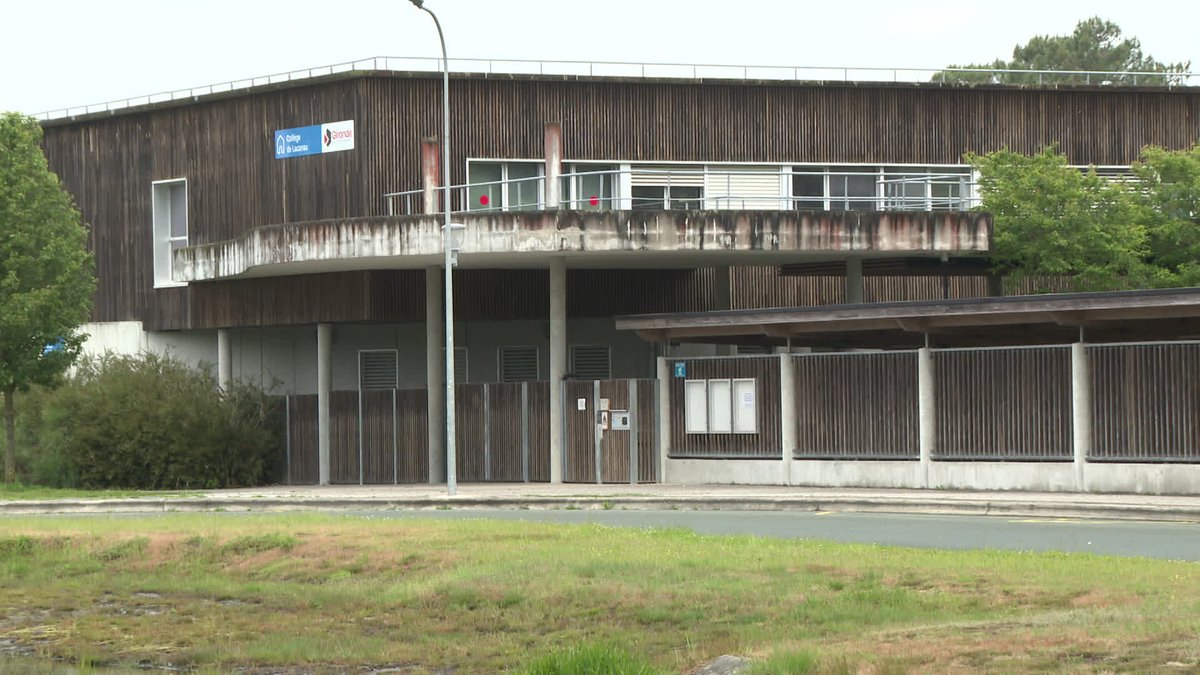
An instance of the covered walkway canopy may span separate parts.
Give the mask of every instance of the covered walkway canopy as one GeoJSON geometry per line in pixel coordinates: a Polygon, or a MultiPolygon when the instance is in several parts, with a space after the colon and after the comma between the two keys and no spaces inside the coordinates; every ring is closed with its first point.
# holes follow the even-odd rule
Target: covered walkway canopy
{"type": "Polygon", "coordinates": [[[909,348],[925,346],[962,347],[1084,342],[1115,342],[1200,339],[1200,288],[1168,289],[846,305],[661,314],[617,317],[616,328],[636,331],[645,340],[657,342],[705,342],[845,348],[909,348]]]}

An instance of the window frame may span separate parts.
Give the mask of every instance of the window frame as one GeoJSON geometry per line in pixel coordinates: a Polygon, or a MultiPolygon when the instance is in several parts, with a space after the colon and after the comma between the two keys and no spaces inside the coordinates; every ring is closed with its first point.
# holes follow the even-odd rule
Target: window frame
{"type": "Polygon", "coordinates": [[[187,247],[190,236],[190,216],[188,179],[184,177],[151,181],[151,223],[153,252],[152,259],[154,288],[174,288],[188,286],[187,282],[175,281],[173,277],[173,253],[176,248],[176,244],[181,242],[183,247],[187,247]],[[184,236],[175,236],[172,232],[174,221],[173,194],[175,187],[183,187],[184,236]]]}

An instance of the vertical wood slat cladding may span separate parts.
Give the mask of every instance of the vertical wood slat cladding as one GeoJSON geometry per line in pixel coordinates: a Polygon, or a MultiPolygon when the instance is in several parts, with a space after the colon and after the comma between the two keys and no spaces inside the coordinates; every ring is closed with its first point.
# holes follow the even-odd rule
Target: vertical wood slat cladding
{"type": "Polygon", "coordinates": [[[395,390],[361,390],[361,415],[362,425],[360,432],[362,440],[363,482],[367,484],[392,484],[398,473],[397,460],[399,453],[399,441],[395,433],[393,409],[395,390]]]}
{"type": "Polygon", "coordinates": [[[793,449],[795,458],[825,459],[919,459],[917,356],[915,352],[889,353],[817,354],[794,356],[797,447],[793,449]]]}
{"type": "MultiPolygon", "coordinates": [[[[522,463],[522,383],[456,384],[456,454],[457,478],[464,482],[523,482],[522,463]]],[[[528,423],[529,443],[529,475],[531,483],[549,481],[549,382],[527,382],[529,394],[528,423]]]]}
{"type": "Polygon", "coordinates": [[[995,350],[933,351],[936,439],[932,459],[951,460],[973,459],[1071,461],[1073,457],[1070,349],[1062,346],[995,350]]]}
{"type": "Polygon", "coordinates": [[[483,392],[484,384],[455,384],[455,430],[457,479],[462,482],[479,482],[485,480],[484,440],[485,434],[483,392]]]}
{"type": "Polygon", "coordinates": [[[671,378],[667,387],[670,398],[670,457],[729,457],[783,459],[781,448],[780,369],[778,356],[701,359],[672,358],[671,363],[686,362],[687,378],[671,378]],[[689,434],[685,432],[684,384],[686,380],[727,379],[754,378],[756,382],[757,434],[689,434]]]}
{"type": "Polygon", "coordinates": [[[330,391],[330,482],[336,484],[358,484],[360,480],[358,455],[359,409],[358,391],[330,391]]]}
{"type": "MultiPolygon", "coordinates": [[[[543,155],[544,122],[561,121],[566,158],[683,161],[958,163],[965,152],[985,152],[1003,147],[1028,154],[1056,142],[1075,164],[1129,164],[1145,144],[1185,149],[1200,135],[1200,92],[1192,90],[1062,89],[767,83],[618,82],[456,77],[452,86],[452,181],[464,182],[466,157],[537,158],[543,155]]],[[[105,116],[47,122],[44,144],[51,166],[72,193],[89,225],[100,278],[94,320],[150,319],[158,328],[186,328],[190,290],[152,288],[150,181],[183,177],[188,179],[190,242],[197,244],[229,239],[259,225],[383,213],[382,193],[419,187],[420,138],[439,135],[439,79],[430,75],[379,75],[328,79],[105,116]],[[354,150],[275,161],[271,139],[274,130],[354,118],[357,137],[354,150]]]]}
{"type": "Polygon", "coordinates": [[[490,476],[492,481],[509,482],[523,482],[522,467],[522,382],[514,383],[491,383],[488,387],[490,421],[489,425],[490,437],[490,476]]]}
{"type": "Polygon", "coordinates": [[[1200,344],[1194,343],[1088,346],[1087,351],[1093,392],[1092,409],[1092,445],[1087,459],[1093,461],[1123,461],[1136,462],[1175,461],[1194,462],[1200,459],[1200,344]]]}
{"type": "Polygon", "coordinates": [[[396,390],[396,422],[399,451],[399,463],[397,469],[397,482],[402,483],[424,483],[428,481],[429,474],[428,447],[428,402],[426,389],[396,390]]]}
{"type": "Polygon", "coordinates": [[[289,456],[285,464],[289,473],[286,478],[287,484],[300,485],[317,484],[319,480],[318,423],[317,395],[310,395],[292,395],[288,397],[288,414],[289,434],[287,439],[289,456]]]}
{"type": "Polygon", "coordinates": [[[658,412],[657,399],[658,381],[654,379],[636,379],[638,403],[636,412],[638,427],[638,479],[640,483],[656,482],[660,480],[658,473],[658,412]]]}
{"type": "Polygon", "coordinates": [[[529,410],[530,417],[529,422],[529,472],[531,482],[550,482],[550,405],[551,387],[548,381],[528,382],[529,410]]]}
{"type": "Polygon", "coordinates": [[[577,483],[584,482],[591,483],[596,482],[595,461],[594,427],[596,416],[594,401],[594,383],[589,380],[566,380],[563,384],[565,398],[564,413],[567,417],[564,421],[565,434],[564,453],[564,481],[577,483]],[[584,409],[580,410],[577,404],[578,399],[585,399],[584,409]]]}
{"type": "MultiPolygon", "coordinates": [[[[630,431],[619,431],[610,429],[604,431],[601,440],[600,451],[601,483],[628,483],[630,475],[630,431]]],[[[600,380],[600,397],[609,399],[609,410],[629,410],[629,394],[630,380],[621,379],[615,380],[600,380]]]]}

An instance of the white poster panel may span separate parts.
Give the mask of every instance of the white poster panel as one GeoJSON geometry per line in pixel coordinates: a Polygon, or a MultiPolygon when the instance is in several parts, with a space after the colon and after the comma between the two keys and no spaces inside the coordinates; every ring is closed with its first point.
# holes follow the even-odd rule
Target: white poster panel
{"type": "Polygon", "coordinates": [[[700,434],[707,433],[707,384],[705,380],[686,380],[684,385],[685,403],[685,433],[694,434],[700,434]]]}
{"type": "Polygon", "coordinates": [[[731,380],[709,380],[708,395],[709,433],[732,433],[732,415],[731,380]]]}
{"type": "Polygon", "coordinates": [[[755,379],[738,379],[733,381],[733,399],[734,403],[733,420],[733,432],[750,434],[757,433],[757,416],[756,383],[755,379]]]}

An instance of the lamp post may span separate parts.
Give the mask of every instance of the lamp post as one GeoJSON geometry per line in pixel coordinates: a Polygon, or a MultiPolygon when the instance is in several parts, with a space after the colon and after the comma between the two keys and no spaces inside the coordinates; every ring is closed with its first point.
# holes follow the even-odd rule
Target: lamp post
{"type": "Polygon", "coordinates": [[[455,429],[455,383],[454,362],[453,289],[452,270],[456,260],[453,249],[451,215],[449,136],[449,94],[448,61],[443,32],[438,19],[432,10],[424,6],[424,0],[410,0],[416,7],[425,11],[433,18],[441,45],[443,61],[443,130],[441,142],[442,148],[444,225],[443,230],[445,289],[444,307],[445,311],[445,377],[446,387],[445,402],[446,424],[445,438],[447,469],[447,491],[449,496],[455,496],[457,487],[455,429]]]}

